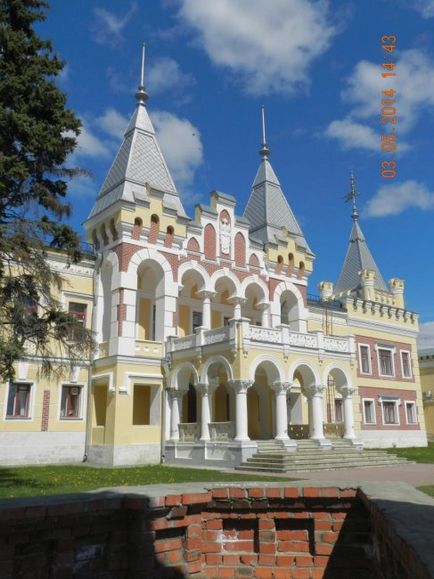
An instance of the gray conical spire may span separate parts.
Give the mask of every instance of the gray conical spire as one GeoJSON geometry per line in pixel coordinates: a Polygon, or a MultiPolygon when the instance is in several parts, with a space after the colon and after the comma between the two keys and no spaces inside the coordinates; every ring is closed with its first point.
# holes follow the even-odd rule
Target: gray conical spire
{"type": "Polygon", "coordinates": [[[296,242],[298,246],[311,253],[302,231],[295,217],[283,192],[279,181],[269,161],[270,150],[267,144],[265,130],[265,120],[264,107],[261,107],[262,125],[262,144],[259,152],[262,159],[253,183],[252,190],[243,215],[250,221],[250,237],[264,243],[276,243],[276,236],[281,237],[281,230],[284,226],[296,242]]]}
{"type": "Polygon", "coordinates": [[[356,199],[359,194],[356,187],[354,174],[351,173],[350,181],[351,191],[345,198],[348,201],[352,201],[352,213],[353,225],[350,236],[349,244],[339,278],[334,290],[336,294],[343,292],[352,291],[356,290],[360,286],[359,272],[364,269],[374,270],[376,274],[375,289],[388,292],[388,288],[385,282],[368,246],[358,221],[359,216],[356,204],[356,199]]]}
{"type": "Polygon", "coordinates": [[[137,106],[128,124],[123,141],[99,193],[95,204],[89,216],[91,218],[115,203],[120,201],[133,203],[138,199],[146,198],[145,184],[153,189],[163,192],[163,205],[177,212],[179,216],[186,217],[180,198],[156,138],[155,131],[146,108],[146,102],[148,98],[144,83],[145,47],[143,45],[142,52],[140,84],[136,93],[137,106]]]}

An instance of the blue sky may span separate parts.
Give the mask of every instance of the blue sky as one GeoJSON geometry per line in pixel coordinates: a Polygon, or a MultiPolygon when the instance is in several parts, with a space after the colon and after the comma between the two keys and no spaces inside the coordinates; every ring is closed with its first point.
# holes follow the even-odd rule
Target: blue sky
{"type": "Polygon", "coordinates": [[[93,179],[83,178],[71,186],[70,197],[77,226],[86,218],[121,140],[126,123],[135,106],[134,94],[138,81],[141,42],[147,42],[146,83],[149,94],[148,109],[158,133],[161,146],[190,216],[196,202],[208,202],[209,192],[216,188],[238,198],[238,214],[242,214],[259,161],[260,129],[260,105],[265,103],[271,162],[317,260],[309,287],[313,294],[320,279],[337,280],[347,246],[351,225],[350,208],[342,199],[349,190],[349,170],[356,172],[362,227],[384,278],[401,277],[405,278],[407,307],[421,313],[423,346],[434,345],[433,269],[434,171],[432,137],[434,123],[434,0],[266,0],[123,0],[76,0],[54,3],[38,32],[53,41],[54,47],[67,64],[59,83],[68,96],[68,104],[81,117],[84,127],[73,162],[92,171],[93,179]],[[393,126],[380,124],[381,90],[392,88],[397,92],[397,153],[380,151],[380,136],[393,126]],[[397,163],[396,179],[381,178],[380,163],[391,160],[397,163]],[[392,60],[381,46],[381,35],[397,36],[392,60]],[[383,79],[381,63],[394,61],[396,77],[383,79]]]}

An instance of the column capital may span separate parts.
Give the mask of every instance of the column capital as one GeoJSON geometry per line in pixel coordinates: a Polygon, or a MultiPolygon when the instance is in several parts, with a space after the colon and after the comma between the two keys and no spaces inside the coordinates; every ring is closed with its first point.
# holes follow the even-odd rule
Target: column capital
{"type": "Polygon", "coordinates": [[[187,391],[188,390],[181,390],[173,388],[168,388],[167,391],[169,395],[172,399],[181,399],[187,391]]]}
{"type": "Polygon", "coordinates": [[[273,389],[276,394],[284,393],[286,394],[291,388],[293,384],[292,382],[279,381],[275,381],[271,386],[272,390],[273,389]]]}
{"type": "Polygon", "coordinates": [[[217,292],[210,290],[199,290],[197,293],[197,295],[203,299],[211,299],[217,295],[217,292]]]}
{"type": "Polygon", "coordinates": [[[247,390],[253,385],[253,381],[249,380],[232,380],[228,382],[229,386],[233,388],[236,393],[247,393],[247,390]]]}
{"type": "Polygon", "coordinates": [[[242,296],[235,296],[228,298],[228,302],[233,305],[242,305],[247,302],[247,298],[246,298],[242,296]]]}
{"type": "Polygon", "coordinates": [[[318,397],[322,397],[324,391],[326,387],[325,385],[321,384],[312,384],[308,386],[303,388],[305,395],[309,398],[318,397]]]}
{"type": "Polygon", "coordinates": [[[343,398],[351,397],[356,391],[357,389],[354,387],[347,385],[345,385],[338,389],[338,391],[342,394],[343,398]]]}
{"type": "Polygon", "coordinates": [[[198,392],[205,396],[210,395],[216,390],[219,385],[218,383],[197,383],[195,387],[198,392]]]}

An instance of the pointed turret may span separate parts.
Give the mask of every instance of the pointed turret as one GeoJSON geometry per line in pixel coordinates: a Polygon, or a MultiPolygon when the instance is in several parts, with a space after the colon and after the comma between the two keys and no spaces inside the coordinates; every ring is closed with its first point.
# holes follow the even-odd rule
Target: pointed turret
{"type": "Polygon", "coordinates": [[[359,214],[357,209],[356,200],[359,194],[356,187],[354,175],[355,174],[351,173],[350,182],[351,188],[350,193],[344,198],[348,201],[352,201],[352,216],[353,224],[350,237],[349,244],[343,265],[334,292],[336,294],[343,292],[351,292],[360,288],[361,279],[360,273],[368,270],[376,273],[373,277],[375,290],[390,292],[370,251],[365,238],[358,222],[359,214]]]}
{"type": "Polygon", "coordinates": [[[252,186],[252,190],[245,209],[244,214],[251,224],[250,231],[250,237],[263,243],[276,243],[276,238],[281,236],[282,227],[286,228],[290,237],[294,238],[297,246],[311,253],[302,231],[295,217],[283,192],[279,181],[273,169],[269,160],[270,151],[266,139],[264,106],[262,110],[262,144],[259,152],[262,159],[252,186]]]}
{"type": "Polygon", "coordinates": [[[146,108],[146,102],[148,98],[144,83],[145,47],[143,44],[140,83],[136,95],[137,105],[127,127],[122,144],[117,154],[99,193],[95,204],[88,219],[93,217],[109,207],[120,201],[134,203],[138,200],[147,200],[146,186],[163,193],[163,206],[175,211],[179,216],[186,217],[180,198],[156,138],[155,131],[146,108]]]}

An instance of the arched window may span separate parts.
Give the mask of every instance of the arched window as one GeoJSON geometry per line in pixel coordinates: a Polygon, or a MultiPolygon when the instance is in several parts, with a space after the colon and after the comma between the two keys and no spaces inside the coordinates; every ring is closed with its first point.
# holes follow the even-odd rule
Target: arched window
{"type": "Polygon", "coordinates": [[[166,230],[166,234],[164,242],[165,247],[171,247],[173,242],[174,230],[173,226],[169,225],[166,230]]]}
{"type": "Polygon", "coordinates": [[[141,233],[143,225],[143,221],[140,217],[136,217],[134,221],[134,224],[132,234],[132,239],[139,240],[140,238],[141,233]]]}
{"type": "Polygon", "coordinates": [[[305,270],[305,265],[303,261],[300,261],[299,266],[298,277],[301,278],[303,277],[305,270]]]}
{"type": "Polygon", "coordinates": [[[282,255],[279,255],[277,258],[277,263],[276,270],[279,274],[282,270],[284,260],[282,255]]]}
{"type": "Polygon", "coordinates": [[[154,243],[156,242],[159,231],[159,227],[160,221],[158,215],[154,214],[152,215],[151,216],[151,225],[148,239],[149,243],[154,243]]]}
{"type": "Polygon", "coordinates": [[[216,256],[216,233],[214,227],[210,224],[206,224],[204,231],[204,248],[205,258],[215,260],[216,256]]]}
{"type": "Polygon", "coordinates": [[[235,237],[235,264],[241,267],[245,267],[246,263],[246,244],[244,235],[242,233],[238,232],[235,237]]]}
{"type": "Polygon", "coordinates": [[[110,231],[112,238],[113,241],[116,241],[118,238],[118,234],[113,217],[110,221],[110,231]]]}
{"type": "Polygon", "coordinates": [[[293,270],[294,266],[294,257],[293,253],[289,253],[288,256],[288,274],[291,274],[293,270]]]}

